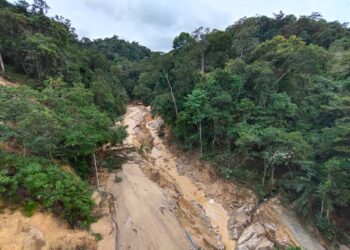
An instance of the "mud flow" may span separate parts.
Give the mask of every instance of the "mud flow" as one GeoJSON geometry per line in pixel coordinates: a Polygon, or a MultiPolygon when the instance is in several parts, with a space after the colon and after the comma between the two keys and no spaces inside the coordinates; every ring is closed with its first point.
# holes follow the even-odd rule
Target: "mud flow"
{"type": "Polygon", "coordinates": [[[293,245],[299,245],[307,249],[324,249],[319,243],[303,229],[293,216],[283,211],[278,199],[271,200],[259,207],[255,193],[220,178],[211,167],[200,161],[196,155],[189,155],[169,148],[165,140],[159,137],[158,131],[163,122],[160,118],[152,118],[149,108],[141,105],[129,105],[123,122],[127,127],[128,136],[124,142],[124,148],[135,148],[128,153],[128,162],[123,165],[123,170],[113,174],[100,173],[101,182],[106,198],[96,197],[98,204],[104,201],[109,203],[109,207],[99,221],[92,226],[95,233],[101,233],[102,239],[98,244],[99,249],[239,249],[271,249],[293,245]]]}

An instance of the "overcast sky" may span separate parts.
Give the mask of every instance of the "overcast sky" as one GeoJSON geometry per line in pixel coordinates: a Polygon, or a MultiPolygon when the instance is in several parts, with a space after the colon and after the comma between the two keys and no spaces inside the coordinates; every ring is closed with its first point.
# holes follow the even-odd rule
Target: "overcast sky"
{"type": "Polygon", "coordinates": [[[212,28],[223,29],[232,24],[241,17],[248,16],[254,16],[258,14],[271,16],[281,10],[286,14],[309,15],[314,11],[319,12],[329,21],[337,20],[344,22],[350,22],[350,0],[46,0],[51,8],[49,12],[50,17],[58,14],[70,19],[80,37],[99,38],[110,37],[115,34],[124,39],[131,41],[136,41],[156,51],[166,51],[171,48],[174,37],[183,31],[191,32],[196,28],[202,26],[212,28]]]}

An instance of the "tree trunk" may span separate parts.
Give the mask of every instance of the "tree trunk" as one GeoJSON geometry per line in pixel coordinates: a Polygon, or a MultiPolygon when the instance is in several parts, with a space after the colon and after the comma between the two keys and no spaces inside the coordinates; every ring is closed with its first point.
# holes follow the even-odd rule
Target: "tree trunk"
{"type": "Polygon", "coordinates": [[[0,53],[0,74],[5,74],[5,69],[2,57],[1,52],[0,53]]]}
{"type": "Polygon", "coordinates": [[[20,58],[19,56],[20,60],[23,70],[26,76],[27,75],[28,76],[27,70],[24,63],[23,59],[20,55],[20,58]]]}
{"type": "Polygon", "coordinates": [[[96,181],[97,186],[97,190],[99,190],[99,185],[100,187],[99,182],[99,180],[97,166],[95,152],[93,155],[95,169],[96,179],[97,183],[96,181]]]}
{"type": "Polygon", "coordinates": [[[324,200],[325,196],[323,195],[321,203],[321,211],[320,212],[322,218],[323,216],[324,204],[324,200]]]}
{"type": "Polygon", "coordinates": [[[202,51],[201,56],[201,74],[204,74],[205,70],[205,63],[204,54],[202,51]]]}
{"type": "Polygon", "coordinates": [[[277,84],[278,83],[288,75],[291,71],[291,69],[289,69],[277,79],[274,84],[277,84]]]}
{"type": "Polygon", "coordinates": [[[38,80],[41,81],[41,72],[39,63],[37,58],[35,55],[36,68],[37,66],[37,72],[38,80]]]}
{"type": "Polygon", "coordinates": [[[174,105],[175,113],[176,113],[176,117],[178,117],[178,110],[176,101],[175,97],[173,93],[173,90],[171,84],[169,80],[168,74],[163,70],[163,74],[164,74],[168,84],[170,90],[170,94],[171,94],[174,105]]]}
{"type": "Polygon", "coordinates": [[[202,158],[203,153],[202,138],[202,126],[200,121],[199,125],[199,129],[200,141],[200,155],[202,158]]]}
{"type": "Polygon", "coordinates": [[[262,187],[264,187],[266,175],[267,171],[268,165],[265,159],[264,161],[264,169],[262,181],[262,187]]]}
{"type": "Polygon", "coordinates": [[[212,148],[211,146],[212,150],[214,150],[214,148],[216,141],[216,136],[214,131],[214,133],[212,143],[212,148]]]}
{"type": "Polygon", "coordinates": [[[271,172],[271,184],[274,185],[275,183],[274,175],[275,169],[275,167],[272,163],[271,172]]]}

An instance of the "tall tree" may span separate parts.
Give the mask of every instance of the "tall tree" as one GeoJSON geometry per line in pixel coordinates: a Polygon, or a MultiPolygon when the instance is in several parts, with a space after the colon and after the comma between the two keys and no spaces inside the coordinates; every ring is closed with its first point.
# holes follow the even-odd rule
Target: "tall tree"
{"type": "Polygon", "coordinates": [[[33,4],[32,5],[32,12],[35,13],[42,15],[46,15],[48,11],[50,8],[48,4],[47,5],[46,1],[42,0],[34,0],[33,4]]]}
{"type": "Polygon", "coordinates": [[[192,33],[193,38],[195,39],[197,43],[196,47],[200,62],[200,71],[203,75],[205,71],[205,57],[208,47],[208,42],[206,38],[207,34],[211,31],[210,30],[209,28],[205,28],[201,27],[197,29],[192,33]]]}

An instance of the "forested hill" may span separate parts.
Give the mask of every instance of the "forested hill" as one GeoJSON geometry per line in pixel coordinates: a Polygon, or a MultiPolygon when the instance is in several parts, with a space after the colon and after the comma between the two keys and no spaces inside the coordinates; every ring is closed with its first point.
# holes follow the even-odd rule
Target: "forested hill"
{"type": "Polygon", "coordinates": [[[131,100],[138,100],[151,105],[154,113],[161,115],[171,128],[175,142],[186,150],[198,150],[204,160],[211,161],[223,177],[243,183],[254,189],[263,200],[278,193],[302,216],[310,220],[330,242],[349,242],[350,219],[350,30],[346,24],[325,21],[318,13],[300,17],[278,13],[274,17],[260,16],[242,18],[223,31],[200,28],[191,33],[184,32],[175,37],[172,50],[167,53],[157,53],[135,43],[130,43],[116,37],[95,40],[79,39],[69,20],[62,17],[49,18],[46,14],[49,7],[44,0],[34,0],[32,6],[23,0],[14,4],[0,0],[0,58],[4,63],[0,73],[9,80],[18,83],[16,87],[0,87],[0,194],[5,203],[23,205],[28,215],[37,209],[48,209],[64,218],[73,226],[86,226],[93,221],[91,193],[84,180],[92,173],[92,156],[105,143],[118,144],[125,138],[125,128],[111,126],[125,111],[126,104],[131,100]],[[63,164],[70,164],[81,178],[73,176],[59,168],[63,164]]]}
{"type": "MultiPolygon", "coordinates": [[[[45,16],[49,7],[44,0],[37,0],[31,5],[24,1],[18,1],[14,4],[0,0],[0,63],[0,75],[10,81],[15,82],[18,86],[4,86],[0,77],[0,203],[23,207],[25,214],[30,215],[36,210],[46,209],[67,220],[71,226],[85,227],[94,220],[93,213],[94,205],[91,199],[91,189],[86,183],[88,176],[94,172],[92,157],[102,145],[109,143],[113,145],[121,143],[126,135],[125,128],[113,126],[115,121],[122,115],[129,100],[127,91],[131,91],[137,80],[139,73],[137,65],[151,55],[150,50],[134,42],[130,43],[115,37],[108,39],[92,41],[78,38],[69,20],[62,17],[52,17],[45,16]],[[76,176],[62,169],[60,165],[68,165],[75,169],[76,176]]],[[[97,159],[100,166],[107,166],[102,159],[97,159]]],[[[111,166],[119,166],[117,157],[111,166]]]]}
{"type": "Polygon", "coordinates": [[[138,62],[151,56],[151,50],[145,47],[140,45],[136,42],[130,43],[124,40],[118,38],[118,36],[113,36],[112,38],[98,39],[92,41],[86,38],[81,39],[85,46],[89,48],[97,51],[101,53],[107,57],[110,61],[117,62],[126,59],[132,61],[136,61],[138,62]]]}
{"type": "Polygon", "coordinates": [[[133,92],[134,96],[147,104],[151,104],[153,112],[159,114],[171,125],[174,138],[184,149],[200,151],[203,159],[211,161],[224,177],[244,183],[252,187],[260,196],[262,200],[279,193],[291,204],[300,215],[312,221],[325,236],[333,243],[339,240],[348,241],[350,228],[350,109],[350,31],[346,24],[325,21],[318,12],[308,16],[297,17],[280,13],[273,17],[259,16],[241,19],[223,31],[200,28],[192,33],[181,33],[174,39],[173,50],[165,54],[153,54],[150,60],[144,64],[144,69],[133,92]]]}
{"type": "Polygon", "coordinates": [[[135,42],[131,43],[120,39],[116,36],[109,38],[92,41],[86,38],[79,40],[69,20],[58,16],[51,18],[45,15],[49,7],[44,1],[35,1],[31,6],[25,1],[19,1],[15,4],[11,4],[6,1],[0,0],[0,49],[2,58],[7,68],[7,72],[10,77],[12,73],[21,74],[32,80],[29,84],[35,88],[44,88],[46,80],[59,78],[69,84],[82,83],[94,93],[95,103],[112,116],[118,116],[124,112],[124,105],[128,98],[123,86],[133,85],[138,76],[135,63],[150,57],[151,51],[135,42]]]}

